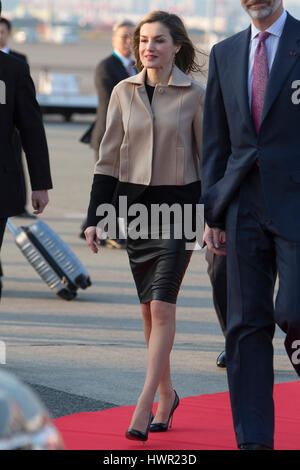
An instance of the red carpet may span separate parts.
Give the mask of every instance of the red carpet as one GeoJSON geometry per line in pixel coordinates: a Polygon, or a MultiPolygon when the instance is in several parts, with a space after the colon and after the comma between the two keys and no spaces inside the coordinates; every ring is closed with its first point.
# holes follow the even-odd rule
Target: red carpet
{"type": "MultiPolygon", "coordinates": [[[[165,433],[153,434],[149,432],[149,438],[145,445],[128,440],[123,436],[130,422],[134,407],[119,407],[97,412],[86,412],[55,419],[54,423],[60,431],[64,440],[67,450],[206,450],[231,450],[236,448],[228,393],[215,394],[181,398],[179,408],[175,411],[172,429],[165,433]]],[[[300,450],[300,381],[291,383],[277,384],[274,391],[276,420],[275,449],[280,450],[300,450]]]]}

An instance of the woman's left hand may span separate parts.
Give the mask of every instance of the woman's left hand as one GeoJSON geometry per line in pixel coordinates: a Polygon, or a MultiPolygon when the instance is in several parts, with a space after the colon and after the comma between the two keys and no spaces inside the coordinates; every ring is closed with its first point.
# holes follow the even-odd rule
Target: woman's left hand
{"type": "Polygon", "coordinates": [[[95,226],[90,226],[89,228],[88,226],[84,232],[87,242],[88,245],[93,253],[97,254],[99,250],[98,249],[98,245],[99,247],[101,241],[97,233],[97,227],[95,226]]]}

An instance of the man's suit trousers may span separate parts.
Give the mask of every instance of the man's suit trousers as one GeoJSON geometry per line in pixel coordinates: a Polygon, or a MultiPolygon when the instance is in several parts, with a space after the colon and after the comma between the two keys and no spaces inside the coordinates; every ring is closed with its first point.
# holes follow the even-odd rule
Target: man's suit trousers
{"type": "Polygon", "coordinates": [[[273,447],[274,423],[273,384],[273,347],[272,342],[276,322],[286,334],[285,345],[289,357],[298,375],[300,374],[300,364],[295,349],[300,338],[300,245],[282,238],[268,216],[262,188],[259,168],[255,164],[228,209],[226,223],[227,275],[228,287],[226,353],[228,379],[235,431],[238,445],[244,443],[257,443],[273,447]],[[279,287],[275,305],[273,299],[277,273],[278,273],[279,287]]]}
{"type": "Polygon", "coordinates": [[[226,262],[226,256],[219,256],[206,249],[206,253],[205,257],[208,264],[207,270],[210,280],[212,287],[212,291],[214,307],[221,327],[222,331],[225,336],[226,332],[226,321],[227,299],[227,285],[226,262]]]}

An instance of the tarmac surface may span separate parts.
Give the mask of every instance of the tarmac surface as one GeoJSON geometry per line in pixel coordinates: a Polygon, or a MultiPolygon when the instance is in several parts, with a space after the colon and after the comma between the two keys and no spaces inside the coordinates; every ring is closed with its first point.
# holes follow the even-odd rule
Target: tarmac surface
{"type": "MultiPolygon", "coordinates": [[[[147,355],[142,326],[140,307],[128,261],[126,250],[104,248],[95,256],[78,236],[81,221],[87,208],[94,163],[92,150],[77,141],[88,126],[87,122],[62,123],[47,121],[46,128],[51,157],[54,188],[50,193],[50,203],[41,219],[51,226],[70,247],[87,268],[93,283],[86,291],[79,291],[76,299],[72,301],[61,300],[46,286],[26,260],[15,244],[13,236],[7,229],[2,250],[2,257],[4,273],[1,309],[0,340],[6,343],[6,364],[0,367],[15,374],[33,387],[43,400],[54,418],[78,412],[99,410],[115,406],[135,404],[144,383],[147,355]]],[[[194,252],[179,295],[177,313],[177,331],[171,358],[173,385],[180,397],[228,391],[226,370],[216,367],[216,357],[224,348],[224,339],[213,308],[211,290],[203,252],[194,252]]],[[[286,355],[283,343],[284,336],[277,328],[274,343],[275,382],[296,381],[297,377],[286,355]]],[[[12,220],[17,226],[28,225],[33,221],[17,218],[12,220]]]]}

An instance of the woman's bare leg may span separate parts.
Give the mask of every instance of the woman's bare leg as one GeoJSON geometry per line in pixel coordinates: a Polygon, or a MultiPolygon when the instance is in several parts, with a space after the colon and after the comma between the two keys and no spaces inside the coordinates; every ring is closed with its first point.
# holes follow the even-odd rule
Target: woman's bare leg
{"type": "MultiPolygon", "coordinates": [[[[159,394],[159,402],[157,410],[153,422],[167,422],[172,405],[174,401],[174,394],[172,382],[171,378],[170,365],[170,359],[169,357],[165,370],[162,375],[159,384],[158,388],[159,394]]],[[[145,304],[141,304],[143,319],[144,333],[147,346],[148,347],[152,324],[150,302],[145,304]]]]}
{"type": "MultiPolygon", "coordinates": [[[[151,301],[150,306],[151,317],[149,314],[149,308],[144,303],[142,307],[145,337],[148,345],[148,359],[146,379],[142,392],[138,400],[136,408],[131,421],[130,427],[141,431],[145,431],[157,388],[160,387],[160,415],[166,407],[166,403],[171,397],[171,405],[165,410],[167,414],[166,421],[174,399],[174,392],[170,393],[172,389],[170,374],[170,355],[174,341],[175,329],[176,305],[161,301],[151,301]]],[[[160,418],[159,414],[156,418],[160,418]]]]}

